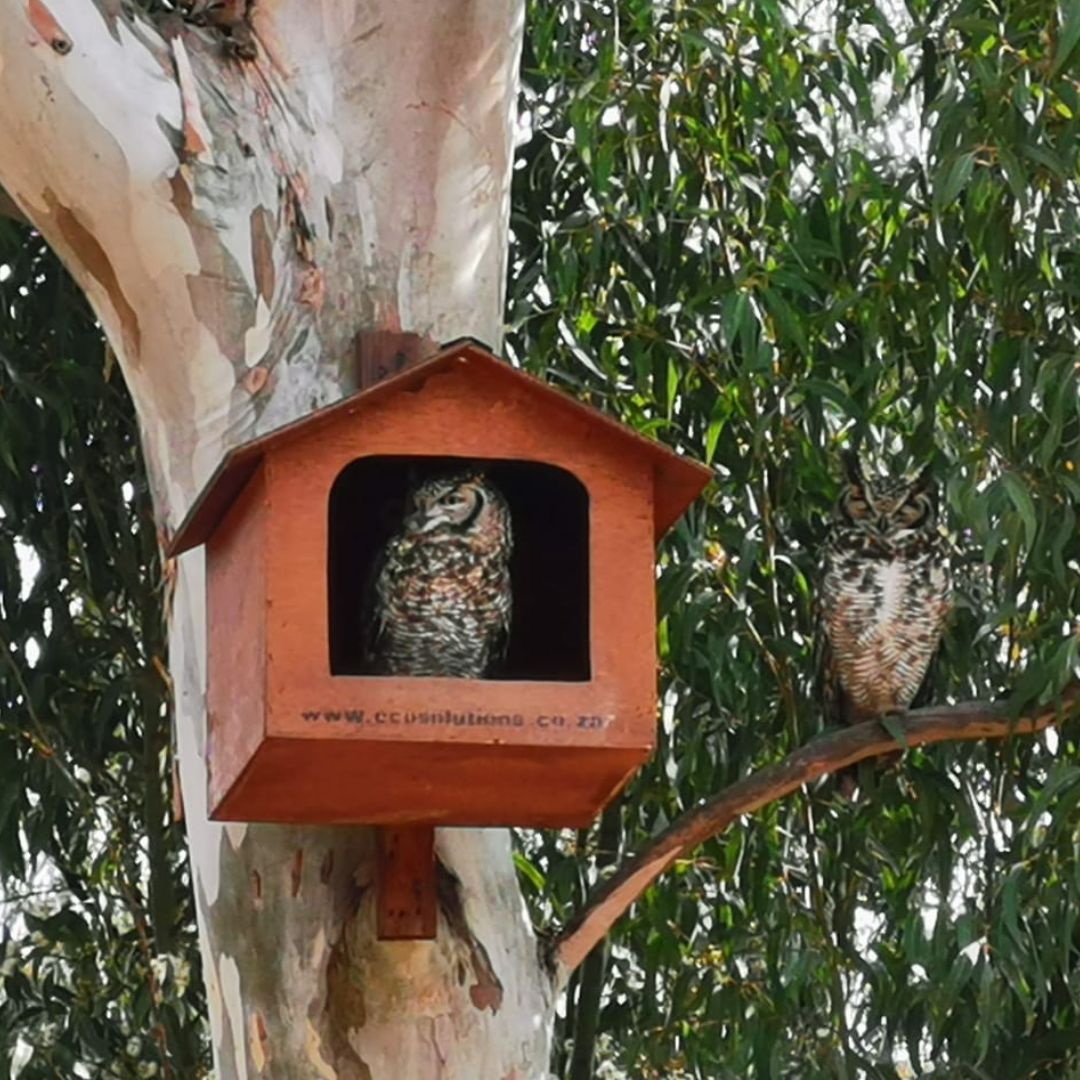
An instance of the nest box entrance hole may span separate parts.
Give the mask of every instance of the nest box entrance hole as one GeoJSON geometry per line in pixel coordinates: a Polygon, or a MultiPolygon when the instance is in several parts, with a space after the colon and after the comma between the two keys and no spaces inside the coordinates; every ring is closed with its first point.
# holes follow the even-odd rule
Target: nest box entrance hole
{"type": "Polygon", "coordinates": [[[365,652],[370,591],[381,551],[403,520],[411,488],[424,479],[466,464],[480,466],[505,497],[510,509],[514,541],[511,563],[512,621],[505,659],[491,679],[584,682],[591,678],[589,599],[589,497],[584,485],[567,470],[544,463],[516,460],[380,455],[358,458],[340,471],[329,496],[328,612],[331,675],[368,675],[365,652]]]}

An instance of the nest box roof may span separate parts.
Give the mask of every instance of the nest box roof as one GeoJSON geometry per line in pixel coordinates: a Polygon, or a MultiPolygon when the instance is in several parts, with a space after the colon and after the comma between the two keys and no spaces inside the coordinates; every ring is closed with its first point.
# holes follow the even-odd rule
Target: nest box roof
{"type": "Polygon", "coordinates": [[[537,399],[538,410],[587,417],[588,422],[624,443],[627,457],[646,461],[652,464],[654,483],[654,519],[657,539],[668,530],[713,475],[708,467],[680,455],[500,359],[481,344],[465,337],[444,347],[437,354],[373,386],[228,452],[168,544],[167,554],[172,557],[207,541],[266,453],[328,426],[358,421],[364,411],[399,394],[415,392],[433,375],[453,371],[468,371],[487,381],[500,380],[537,399]]]}

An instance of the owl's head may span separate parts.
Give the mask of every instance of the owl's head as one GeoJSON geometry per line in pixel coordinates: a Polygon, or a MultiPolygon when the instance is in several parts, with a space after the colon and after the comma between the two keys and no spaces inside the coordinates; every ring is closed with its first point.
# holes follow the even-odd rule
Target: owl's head
{"type": "Polygon", "coordinates": [[[913,478],[868,478],[856,453],[848,451],[843,457],[846,485],[840,495],[837,506],[837,516],[842,522],[877,534],[883,537],[910,532],[931,530],[936,527],[936,489],[931,476],[931,466],[927,465],[913,478]]]}
{"type": "Polygon", "coordinates": [[[464,471],[427,478],[414,487],[410,494],[405,526],[406,534],[416,536],[443,533],[467,535],[509,544],[510,520],[508,507],[502,495],[480,471],[464,471]]]}

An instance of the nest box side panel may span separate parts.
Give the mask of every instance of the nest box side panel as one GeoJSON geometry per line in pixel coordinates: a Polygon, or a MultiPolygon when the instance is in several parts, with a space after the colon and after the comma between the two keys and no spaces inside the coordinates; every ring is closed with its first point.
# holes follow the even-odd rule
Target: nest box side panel
{"type": "MultiPolygon", "coordinates": [[[[322,701],[322,690],[335,682],[330,669],[328,581],[329,496],[334,481],[350,454],[339,446],[333,429],[268,453],[266,467],[272,510],[268,524],[267,563],[267,642],[270,661],[267,676],[267,734],[275,734],[275,718],[281,715],[284,703],[299,694],[304,701],[322,701]]],[[[348,446],[357,445],[358,421],[348,427],[348,446]]]]}
{"type": "Polygon", "coordinates": [[[215,816],[220,803],[252,759],[265,735],[266,635],[266,547],[268,508],[265,471],[259,468],[242,491],[207,543],[208,667],[208,695],[211,816],[215,816]]]}

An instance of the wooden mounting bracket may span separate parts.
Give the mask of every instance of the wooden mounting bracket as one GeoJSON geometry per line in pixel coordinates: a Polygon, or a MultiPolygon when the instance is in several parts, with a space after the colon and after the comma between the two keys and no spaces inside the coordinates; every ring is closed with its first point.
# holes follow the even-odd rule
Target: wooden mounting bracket
{"type": "Polygon", "coordinates": [[[358,389],[365,389],[418,363],[438,350],[438,346],[432,340],[410,332],[381,329],[359,333],[354,340],[356,360],[356,377],[358,389]]]}
{"type": "Polygon", "coordinates": [[[437,884],[434,848],[434,828],[430,826],[403,826],[377,828],[376,902],[377,908],[377,935],[380,940],[411,940],[434,939],[437,927],[437,884]]]}

